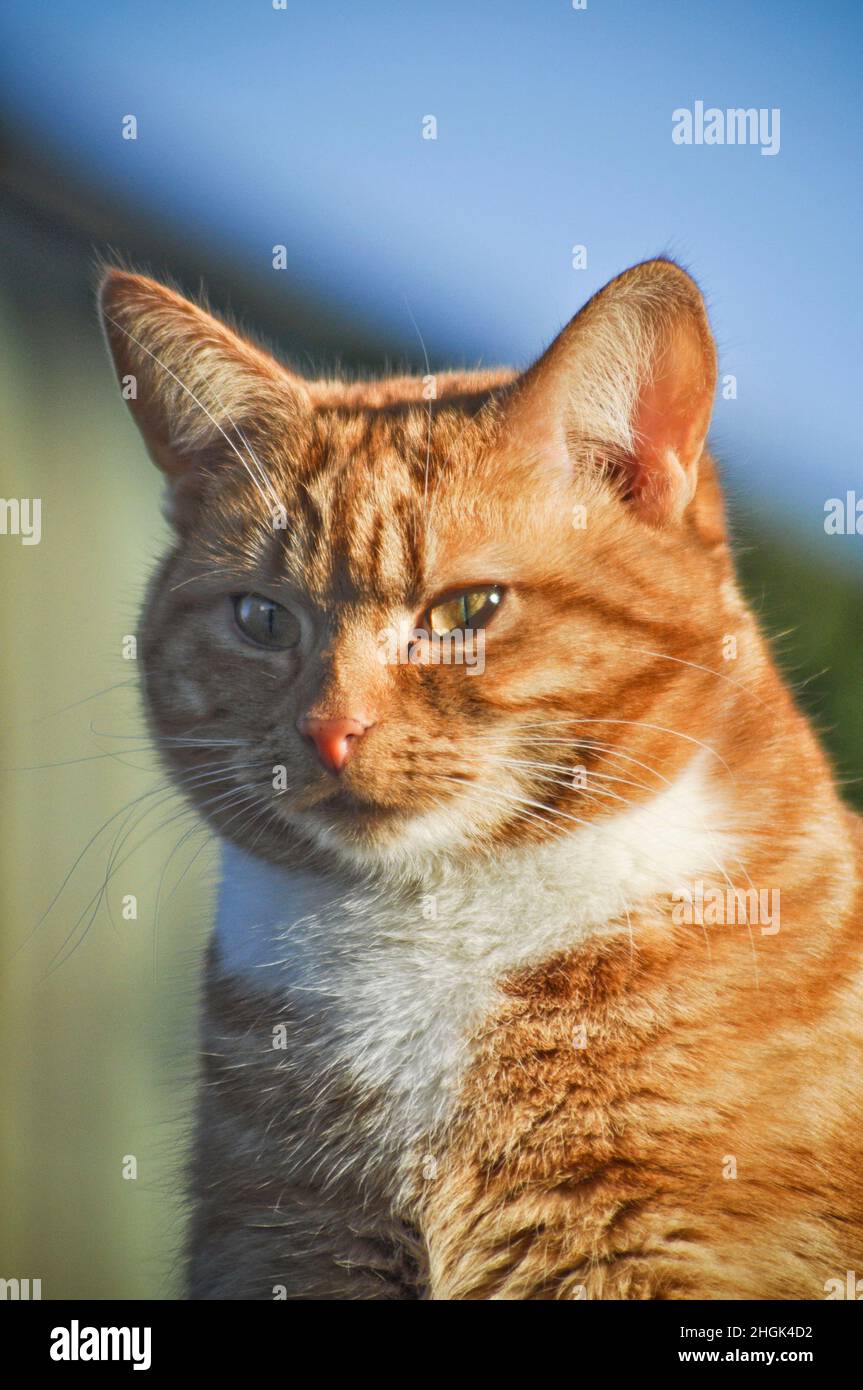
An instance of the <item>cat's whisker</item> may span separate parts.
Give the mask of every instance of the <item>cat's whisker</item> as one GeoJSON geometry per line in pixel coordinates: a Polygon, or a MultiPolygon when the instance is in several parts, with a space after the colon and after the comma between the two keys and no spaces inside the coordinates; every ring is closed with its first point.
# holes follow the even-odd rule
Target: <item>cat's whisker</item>
{"type": "MultiPolygon", "coordinates": [[[[146,809],[145,815],[176,797],[178,793],[196,786],[203,786],[209,782],[223,780],[238,765],[226,764],[215,768],[197,769],[184,773],[175,773],[173,781],[163,781],[143,792],[107,817],[86,842],[76,857],[45,910],[10,955],[10,962],[29,943],[57,904],[75,872],[89,851],[112,822],[121,817],[126,816],[118,831],[118,837],[122,836],[136,810],[144,803],[155,797],[162,798],[146,809]]],[[[269,762],[265,760],[260,763],[244,764],[240,767],[269,766],[269,762]]]]}
{"type": "MultiPolygon", "coordinates": [[[[574,747],[589,753],[597,753],[600,759],[611,758],[638,766],[656,778],[667,787],[672,786],[672,781],[655,767],[635,758],[614,745],[599,742],[592,739],[588,740],[563,738],[548,735],[517,739],[505,736],[498,740],[510,748],[515,742],[524,749],[530,746],[541,747],[574,747]]],[[[483,743],[494,743],[493,738],[484,737],[483,743]]],[[[750,777],[749,786],[756,786],[756,782],[750,777]]],[[[756,829],[751,833],[759,833],[756,829]]],[[[571,721],[561,721],[567,723],[571,721]]]]}
{"type": "Polygon", "coordinates": [[[265,802],[262,809],[267,813],[263,820],[261,827],[256,837],[251,843],[249,847],[249,852],[253,853],[261,839],[268,829],[273,825],[280,827],[283,825],[278,806],[274,803],[268,804],[265,802]]]}
{"type": "MultiPolygon", "coordinates": [[[[268,481],[264,478],[265,483],[271,494],[268,499],[267,493],[245,459],[228,434],[194,392],[154,353],[132,333],[103,309],[104,318],[122,333],[142,351],[182,389],[202,412],[223,437],[242,465],[271,514],[282,505],[268,481]]],[[[255,459],[256,467],[261,468],[255,459]]]]}
{"type": "MultiPolygon", "coordinates": [[[[429,473],[432,443],[433,411],[433,397],[429,396],[427,404],[428,408],[428,424],[423,496],[423,507],[426,508],[428,503],[428,491],[429,473]]],[[[424,339],[405,294],[404,298],[406,307],[419,340],[424,359],[426,375],[427,379],[431,377],[431,371],[429,359],[424,339]]]]}
{"type": "MultiPolygon", "coordinates": [[[[153,954],[153,980],[158,978],[158,936],[162,894],[165,877],[172,861],[184,843],[195,834],[212,834],[205,822],[192,827],[183,834],[178,842],[172,849],[162,869],[157,890],[154,909],[153,954]]],[[[197,849],[172,889],[171,894],[175,892],[208,842],[206,841],[197,849]]],[[[234,806],[243,806],[258,799],[258,789],[252,789],[251,794],[239,797],[234,801],[228,801],[227,808],[234,806]]],[[[225,832],[237,817],[233,815],[222,828],[225,832]]],[[[193,806],[188,809],[193,811],[198,808],[193,806]]]]}
{"type": "Polygon", "coordinates": [[[278,498],[266,472],[258,459],[241,428],[232,418],[220,400],[216,396],[217,402],[224,411],[226,417],[239,438],[256,468],[262,484],[269,492],[274,504],[274,509],[271,513],[271,517],[275,518],[275,512],[281,510],[282,504],[278,498]]]}
{"type": "MultiPolygon", "coordinates": [[[[122,750],[105,750],[99,753],[83,755],[77,758],[67,759],[41,764],[8,768],[4,771],[12,773],[45,771],[97,761],[109,759],[121,761],[128,755],[135,755],[147,752],[159,753],[161,745],[169,743],[177,747],[214,747],[231,746],[244,747],[249,746],[248,741],[208,740],[144,740],[122,750]]],[[[154,769],[141,767],[127,761],[123,764],[145,773],[154,769]]],[[[99,734],[98,737],[123,737],[116,735],[108,735],[99,734]]]]}
{"type": "MultiPolygon", "coordinates": [[[[90,754],[75,758],[34,765],[7,768],[2,770],[9,773],[49,771],[60,768],[74,766],[95,761],[102,761],[107,759],[120,760],[124,754],[135,754],[157,748],[156,744],[143,745],[121,750],[108,750],[95,754],[90,754]]],[[[137,768],[136,770],[145,772],[151,769],[137,768]]]]}
{"type": "Polygon", "coordinates": [[[200,809],[209,808],[243,791],[243,787],[234,786],[214,797],[205,800],[200,806],[186,806],[152,829],[119,860],[118,856],[128,840],[151,812],[174,797],[174,789],[164,799],[151,808],[124,834],[128,820],[124,824],[119,833],[122,837],[112,851],[102,883],[86,905],[53,957],[47,976],[64,964],[79,946],[88,933],[107,891],[110,882],[121,867],[151,839],[154,834],[158,834],[179,819],[195,813],[200,809]],[[92,909],[91,915],[79,938],[67,953],[66,948],[74,936],[85,916],[92,909]]]}
{"type": "MultiPolygon", "coordinates": [[[[523,797],[501,788],[494,787],[490,788],[484,784],[474,782],[466,784],[459,778],[444,776],[443,780],[457,783],[461,786],[473,787],[479,790],[496,794],[521,805],[534,807],[550,815],[555,815],[584,827],[588,827],[590,822],[529,798],[523,797]]],[[[537,815],[535,819],[545,822],[543,817],[537,815]]]]}
{"type": "MultiPolygon", "coordinates": [[[[607,804],[600,800],[600,795],[608,797],[627,806],[634,805],[631,799],[623,796],[607,787],[579,787],[570,777],[562,778],[539,770],[536,764],[535,779],[546,785],[553,786],[578,794],[579,801],[583,800],[595,805],[603,807],[607,804]]],[[[515,762],[509,759],[501,759],[490,757],[487,761],[506,766],[524,766],[523,762],[515,762]]]]}
{"type": "Polygon", "coordinates": [[[626,918],[630,949],[630,964],[634,963],[635,953],[635,940],[630,913],[628,907],[624,906],[624,911],[626,918]]]}
{"type": "Polygon", "coordinates": [[[650,732],[656,732],[678,738],[691,743],[705,751],[718,760],[730,773],[730,769],[724,759],[711,746],[696,738],[679,730],[660,725],[653,724],[647,721],[629,720],[618,718],[594,716],[577,716],[572,722],[578,725],[587,724],[609,724],[644,729],[650,732]]]}
{"type": "Polygon", "coordinates": [[[482,738],[483,745],[501,743],[508,748],[515,746],[525,748],[529,746],[544,747],[573,747],[586,752],[598,753],[600,757],[612,757],[631,763],[652,775],[667,786],[671,785],[670,780],[652,766],[613,746],[592,740],[558,738],[549,736],[539,736],[526,739],[515,736],[501,736],[498,740],[488,737],[482,738]]]}
{"type": "Polygon", "coordinates": [[[246,576],[228,569],[224,564],[217,567],[196,572],[170,586],[169,592],[175,593],[188,585],[201,582],[210,578],[216,578],[223,582],[230,578],[235,578],[238,583],[242,583],[246,576]]]}
{"type": "Polygon", "coordinates": [[[678,664],[706,673],[728,683],[754,700],[763,708],[769,708],[766,702],[746,685],[723,673],[694,662],[665,653],[617,644],[619,649],[678,664]]]}
{"type": "MultiPolygon", "coordinates": [[[[560,785],[568,785],[576,789],[580,789],[574,779],[574,767],[563,764],[543,762],[536,760],[507,757],[493,754],[484,754],[484,760],[504,765],[519,766],[568,775],[569,781],[561,781],[560,785]]],[[[591,769],[588,775],[588,779],[599,779],[603,781],[612,781],[645,791],[654,790],[643,783],[591,769]]]]}
{"type": "MultiPolygon", "coordinates": [[[[88,932],[97,913],[109,880],[114,875],[110,867],[118,851],[118,845],[126,841],[119,839],[129,824],[131,816],[127,816],[120,828],[111,851],[106,869],[106,874],[100,886],[86,904],[52,958],[51,964],[46,974],[46,978],[69,959],[88,932]],[[79,940],[67,951],[70,942],[75,936],[81,923],[92,908],[92,915],[88,921],[79,940]]],[[[172,787],[161,800],[148,809],[147,814],[172,800],[176,794],[172,787]]],[[[140,818],[136,826],[141,823],[140,818]]]]}
{"type": "Polygon", "coordinates": [[[25,947],[53,909],[76,870],[89,850],[112,822],[128,811],[129,807],[161,791],[170,790],[171,794],[175,794],[169,784],[163,783],[159,787],[149,790],[117,810],[102,823],[90,837],[74,861],[44,912],[12,953],[10,961],[25,947]]]}
{"type": "Polygon", "coordinates": [[[168,897],[172,897],[202,852],[211,842],[211,835],[206,824],[196,824],[185,831],[171,851],[160,874],[154,906],[153,921],[153,981],[158,979],[158,936],[161,917],[161,907],[163,887],[169,866],[183,845],[193,837],[202,835],[206,837],[193,854],[175,883],[168,897]]]}
{"type": "Polygon", "coordinates": [[[138,687],[138,677],[133,677],[115,683],[80,699],[65,705],[38,718],[35,722],[41,723],[81,706],[86,703],[122,688],[138,687]]]}
{"type": "Polygon", "coordinates": [[[644,721],[630,720],[608,717],[588,716],[576,716],[566,722],[572,725],[591,724],[610,724],[642,729],[652,732],[672,736],[693,744],[706,752],[716,759],[723,767],[731,778],[735,781],[733,772],[725,760],[714,748],[693,736],[674,729],[644,721]]]}
{"type": "MultiPolygon", "coordinates": [[[[177,744],[212,747],[229,746],[243,747],[249,745],[251,741],[247,738],[243,739],[227,739],[197,738],[187,735],[160,735],[156,738],[151,740],[144,740],[142,736],[140,741],[148,743],[152,746],[158,747],[164,744],[177,744]]],[[[99,738],[123,740],[136,737],[136,735],[119,734],[97,729],[90,723],[89,732],[99,738]]]]}

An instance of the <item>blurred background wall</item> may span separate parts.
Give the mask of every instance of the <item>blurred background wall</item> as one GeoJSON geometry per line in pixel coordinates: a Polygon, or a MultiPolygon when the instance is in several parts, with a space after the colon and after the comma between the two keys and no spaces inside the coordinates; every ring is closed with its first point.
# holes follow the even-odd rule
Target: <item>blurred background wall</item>
{"type": "Polygon", "coordinates": [[[167,790],[142,728],[133,662],[123,658],[148,573],[165,539],[157,478],[116,394],[91,304],[95,258],[113,253],[237,313],[305,368],[489,361],[528,362],[592,291],[628,264],[665,250],[684,260],[706,290],[719,340],[722,374],[736,378],[736,395],[718,400],[712,441],[724,466],[745,584],[805,705],[815,716],[851,797],[863,805],[863,536],[825,534],[824,503],[863,485],[858,453],[860,109],[855,73],[863,16],[857,4],[605,0],[455,4],[224,2],[8,6],[0,23],[0,236],[0,408],[3,498],[41,498],[41,543],[0,534],[2,785],[0,971],[0,1277],[42,1278],[43,1297],[172,1297],[182,1230],[179,1173],[194,1091],[197,972],[209,920],[214,858],[207,835],[167,790]],[[753,147],[675,146],[671,112],[696,102],[781,110],[781,149],[772,157],[753,147]],[[285,245],[287,270],[273,269],[275,245],[285,245]],[[137,898],[137,919],[122,915],[129,894],[137,898]],[[122,138],[132,114],[138,138],[122,138]]]}

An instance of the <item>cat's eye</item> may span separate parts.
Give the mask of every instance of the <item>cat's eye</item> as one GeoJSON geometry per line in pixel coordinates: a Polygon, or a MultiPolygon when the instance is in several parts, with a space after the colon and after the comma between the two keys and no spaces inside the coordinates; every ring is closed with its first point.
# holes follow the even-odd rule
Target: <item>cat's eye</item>
{"type": "Polygon", "coordinates": [[[443,600],[428,611],[426,622],[432,633],[441,636],[456,630],[476,629],[485,627],[497,611],[503,596],[503,590],[498,586],[489,586],[466,590],[443,600]]]}
{"type": "Polygon", "coordinates": [[[301,637],[301,626],[297,617],[287,608],[264,596],[256,594],[237,595],[233,600],[236,623],[245,636],[258,645],[272,649],[288,649],[298,645],[301,637]]]}

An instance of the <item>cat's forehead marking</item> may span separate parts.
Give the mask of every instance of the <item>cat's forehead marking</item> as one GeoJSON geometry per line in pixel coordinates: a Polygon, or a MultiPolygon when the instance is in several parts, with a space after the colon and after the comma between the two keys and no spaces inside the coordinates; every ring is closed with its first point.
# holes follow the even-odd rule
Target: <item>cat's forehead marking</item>
{"type": "Polygon", "coordinates": [[[409,409],[354,412],[320,411],[304,454],[297,467],[281,469],[278,484],[283,492],[289,523],[279,540],[283,569],[321,600],[350,601],[362,596],[385,603],[414,602],[425,589],[430,553],[434,551],[436,532],[447,527],[451,509],[441,505],[441,494],[447,492],[447,470],[464,472],[464,450],[476,443],[477,431],[470,417],[451,410],[431,414],[416,405],[409,409]]]}
{"type": "Polygon", "coordinates": [[[375,420],[366,420],[362,432],[352,423],[345,436],[333,438],[328,451],[329,467],[299,486],[299,504],[303,524],[294,531],[294,542],[299,546],[310,587],[331,600],[349,601],[363,594],[389,603],[414,591],[421,582],[425,561],[426,530],[421,494],[416,483],[416,443],[404,429],[396,439],[375,420]]]}
{"type": "Polygon", "coordinates": [[[209,535],[208,550],[233,552],[264,575],[291,583],[323,605],[371,601],[386,606],[415,606],[433,584],[452,580],[435,562],[441,556],[470,550],[483,497],[476,465],[486,443],[491,413],[482,409],[509,374],[500,372],[473,378],[451,373],[433,379],[434,399],[423,399],[424,378],[397,378],[389,382],[328,386],[301,427],[285,422],[284,436],[263,437],[260,452],[268,487],[265,495],[245,474],[235,474],[234,491],[216,511],[216,536],[209,535]],[[272,499],[281,504],[285,518],[274,527],[268,508],[272,499]]]}

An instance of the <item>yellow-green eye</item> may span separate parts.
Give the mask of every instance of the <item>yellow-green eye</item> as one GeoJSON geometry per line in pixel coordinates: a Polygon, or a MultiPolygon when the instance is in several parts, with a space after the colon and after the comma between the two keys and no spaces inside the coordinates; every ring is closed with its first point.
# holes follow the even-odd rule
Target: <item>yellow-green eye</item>
{"type": "Polygon", "coordinates": [[[430,630],[438,636],[457,630],[475,629],[485,627],[494,615],[503,597],[502,591],[497,585],[482,588],[467,590],[444,600],[429,610],[427,619],[430,630]]]}
{"type": "Polygon", "coordinates": [[[234,607],[236,622],[241,631],[256,644],[273,649],[285,649],[298,646],[301,636],[301,628],[298,618],[285,607],[262,595],[247,594],[234,597],[234,607]]]}

